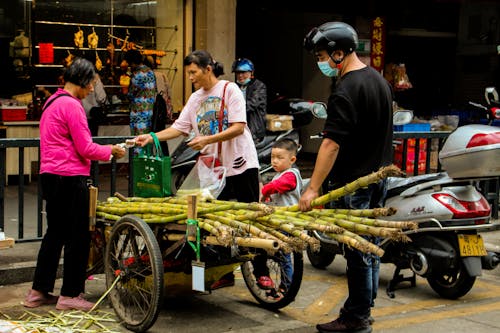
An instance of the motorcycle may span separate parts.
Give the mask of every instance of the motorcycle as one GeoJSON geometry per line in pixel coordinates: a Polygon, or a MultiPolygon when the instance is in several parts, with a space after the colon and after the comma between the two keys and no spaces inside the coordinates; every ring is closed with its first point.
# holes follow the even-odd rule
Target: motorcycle
{"type": "MultiPolygon", "coordinates": [[[[293,128],[288,130],[275,132],[267,131],[265,136],[256,146],[260,168],[259,172],[263,180],[270,178],[273,171],[271,164],[271,151],[273,143],[281,139],[286,138],[292,139],[300,146],[299,128],[308,125],[315,118],[326,119],[326,105],[321,102],[314,102],[296,98],[279,98],[271,103],[271,110],[272,114],[285,115],[293,116],[292,125],[293,128]]],[[[200,153],[188,146],[189,141],[195,136],[192,132],[186,139],[182,141],[171,154],[171,187],[174,194],[181,186],[195,164],[200,153]]]]}
{"type": "MultiPolygon", "coordinates": [[[[439,158],[446,172],[428,174],[404,178],[392,177],[388,178],[388,192],[384,206],[396,208],[396,213],[385,220],[414,221],[418,223],[418,229],[404,232],[412,240],[408,242],[396,242],[389,239],[382,239],[380,246],[385,252],[381,259],[381,263],[393,263],[396,267],[392,278],[388,283],[386,291],[389,297],[394,298],[396,287],[402,282],[409,282],[413,288],[416,284],[416,275],[424,277],[432,289],[443,298],[456,299],[465,295],[472,289],[477,276],[481,275],[482,269],[493,270],[500,262],[500,257],[497,253],[486,251],[480,232],[491,228],[491,208],[488,202],[477,188],[478,181],[500,176],[500,129],[486,125],[466,125],[458,128],[449,135],[439,154],[439,158]],[[412,273],[408,277],[400,272],[409,268],[412,273]]],[[[318,232],[312,234],[321,241],[321,247],[318,253],[307,248],[308,258],[314,267],[323,269],[332,263],[337,254],[342,254],[342,248],[339,243],[318,232]]]]}

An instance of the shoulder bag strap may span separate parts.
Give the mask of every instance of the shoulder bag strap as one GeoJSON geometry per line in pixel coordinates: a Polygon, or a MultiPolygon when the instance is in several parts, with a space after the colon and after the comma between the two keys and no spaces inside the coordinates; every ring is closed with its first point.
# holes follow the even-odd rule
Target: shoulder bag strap
{"type": "MultiPolygon", "coordinates": [[[[219,128],[219,133],[221,133],[223,128],[224,107],[225,105],[225,94],[227,86],[229,83],[229,81],[227,81],[224,86],[221,102],[220,110],[219,115],[219,122],[218,120],[219,128]]],[[[222,143],[220,140],[218,143],[218,153],[217,157],[221,160],[221,151],[222,143]]]]}
{"type": "Polygon", "coordinates": [[[72,95],[66,93],[62,93],[64,94],[61,94],[53,98],[47,102],[45,104],[42,109],[42,113],[44,111],[57,99],[64,96],[72,97],[72,95]]]}

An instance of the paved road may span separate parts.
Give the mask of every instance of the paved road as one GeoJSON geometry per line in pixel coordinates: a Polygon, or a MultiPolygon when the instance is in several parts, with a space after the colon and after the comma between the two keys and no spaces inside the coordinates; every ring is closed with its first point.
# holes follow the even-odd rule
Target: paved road
{"type": "MultiPolygon", "coordinates": [[[[249,292],[239,274],[235,286],[218,290],[209,295],[185,295],[181,297],[166,297],[158,319],[150,332],[188,333],[199,332],[204,329],[212,333],[232,332],[241,333],[245,332],[260,333],[287,332],[292,333],[315,332],[315,323],[328,321],[335,317],[346,296],[346,283],[344,275],[345,260],[341,257],[337,257],[332,265],[325,270],[314,269],[306,260],[304,280],[295,302],[278,312],[271,312],[260,308],[249,292]]],[[[392,264],[382,264],[379,294],[373,314],[376,320],[373,326],[375,332],[389,333],[402,332],[408,333],[433,332],[437,333],[466,332],[500,332],[500,268],[486,272],[478,280],[470,293],[458,300],[446,300],[439,298],[426,283],[425,279],[417,278],[417,286],[411,289],[408,285],[396,291],[396,297],[392,299],[385,294],[385,288],[392,275],[392,264]]],[[[20,304],[30,283],[13,285],[0,287],[0,318],[3,314],[17,316],[25,310],[20,304]]],[[[91,299],[96,301],[105,290],[105,284],[102,275],[97,275],[94,280],[87,281],[87,290],[91,299]]],[[[48,316],[48,311],[55,310],[50,306],[44,306],[35,312],[48,316]]],[[[109,324],[114,331],[128,331],[115,324],[109,324]]],[[[101,310],[110,310],[108,302],[104,302],[101,310]]]]}

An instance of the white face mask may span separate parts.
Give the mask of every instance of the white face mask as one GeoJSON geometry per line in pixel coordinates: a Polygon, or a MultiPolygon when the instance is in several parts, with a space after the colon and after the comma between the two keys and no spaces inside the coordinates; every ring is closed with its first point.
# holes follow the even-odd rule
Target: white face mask
{"type": "Polygon", "coordinates": [[[337,67],[333,68],[330,66],[329,61],[323,61],[321,62],[317,62],[317,64],[319,68],[324,75],[328,77],[337,77],[339,74],[339,70],[337,67]]]}

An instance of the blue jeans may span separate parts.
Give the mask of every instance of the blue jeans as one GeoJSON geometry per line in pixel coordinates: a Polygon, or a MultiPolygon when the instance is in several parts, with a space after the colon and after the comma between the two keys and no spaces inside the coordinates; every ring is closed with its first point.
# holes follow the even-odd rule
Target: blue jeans
{"type": "MultiPolygon", "coordinates": [[[[377,293],[379,282],[379,272],[380,258],[374,254],[364,253],[355,249],[344,246],[344,256],[347,262],[347,278],[349,295],[340,312],[340,316],[348,320],[366,320],[370,315],[377,293]]],[[[331,204],[331,208],[364,209],[383,207],[384,200],[387,192],[386,185],[386,180],[373,184],[367,188],[358,190],[354,194],[346,196],[331,204]]],[[[380,238],[371,236],[364,236],[362,237],[377,245],[380,243],[380,238]]]]}

